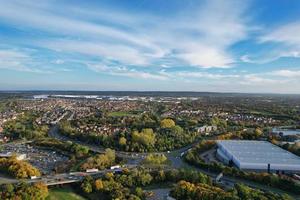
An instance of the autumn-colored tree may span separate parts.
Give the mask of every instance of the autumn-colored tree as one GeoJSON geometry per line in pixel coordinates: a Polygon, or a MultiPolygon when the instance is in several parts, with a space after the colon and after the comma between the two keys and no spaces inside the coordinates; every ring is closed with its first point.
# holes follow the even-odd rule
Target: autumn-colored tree
{"type": "Polygon", "coordinates": [[[104,154],[99,154],[89,158],[80,166],[80,169],[83,170],[96,168],[97,169],[102,170],[106,168],[115,164],[115,160],[116,156],[115,155],[115,151],[108,148],[109,149],[106,149],[104,154]]]}
{"type": "Polygon", "coordinates": [[[132,136],[132,141],[145,146],[153,146],[155,142],[155,134],[154,134],[152,129],[148,128],[147,129],[143,129],[140,133],[137,131],[133,131],[132,136]]]}
{"type": "Polygon", "coordinates": [[[126,145],[127,141],[125,137],[120,137],[119,141],[119,145],[122,146],[126,145]]]}
{"type": "Polygon", "coordinates": [[[11,175],[17,178],[28,178],[32,176],[39,176],[41,175],[40,171],[36,168],[32,166],[32,165],[25,161],[17,160],[15,156],[14,156],[10,158],[4,158],[0,159],[0,171],[2,171],[6,172],[11,175]]]}
{"type": "Polygon", "coordinates": [[[103,189],[103,183],[101,179],[97,179],[94,184],[96,190],[99,191],[103,189]]]}

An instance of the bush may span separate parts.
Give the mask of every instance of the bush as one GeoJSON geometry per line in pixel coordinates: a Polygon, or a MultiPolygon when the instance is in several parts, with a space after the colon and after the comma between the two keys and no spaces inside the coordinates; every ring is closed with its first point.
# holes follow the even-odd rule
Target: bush
{"type": "Polygon", "coordinates": [[[4,158],[0,159],[0,171],[7,173],[14,177],[19,178],[28,178],[32,176],[40,176],[41,174],[39,170],[28,163],[24,161],[20,161],[15,158],[14,156],[10,158],[4,158]]]}
{"type": "Polygon", "coordinates": [[[167,157],[165,155],[161,154],[150,154],[144,159],[143,163],[146,164],[159,165],[166,164],[167,160],[167,157]]]}

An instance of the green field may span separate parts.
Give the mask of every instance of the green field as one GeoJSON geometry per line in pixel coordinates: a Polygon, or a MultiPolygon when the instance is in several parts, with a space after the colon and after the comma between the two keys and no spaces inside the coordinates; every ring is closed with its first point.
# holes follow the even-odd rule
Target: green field
{"type": "Polygon", "coordinates": [[[45,199],[48,200],[86,200],[86,199],[77,194],[72,191],[72,189],[68,188],[54,188],[49,190],[49,196],[45,199]]]}
{"type": "Polygon", "coordinates": [[[118,111],[120,112],[110,112],[108,115],[108,116],[113,117],[118,117],[131,116],[135,116],[138,114],[134,114],[129,112],[118,111]]]}
{"type": "Polygon", "coordinates": [[[4,110],[5,106],[4,103],[0,102],[0,112],[4,110]]]}

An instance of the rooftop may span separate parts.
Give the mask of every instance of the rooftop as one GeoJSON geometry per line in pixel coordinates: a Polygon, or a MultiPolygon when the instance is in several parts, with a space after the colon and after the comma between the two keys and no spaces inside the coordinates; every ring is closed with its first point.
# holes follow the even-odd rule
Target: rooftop
{"type": "Polygon", "coordinates": [[[224,148],[234,157],[242,163],[248,163],[257,164],[266,163],[275,164],[296,165],[300,165],[300,157],[297,156],[269,142],[265,141],[261,141],[239,140],[219,140],[218,143],[220,145],[224,148]]]}

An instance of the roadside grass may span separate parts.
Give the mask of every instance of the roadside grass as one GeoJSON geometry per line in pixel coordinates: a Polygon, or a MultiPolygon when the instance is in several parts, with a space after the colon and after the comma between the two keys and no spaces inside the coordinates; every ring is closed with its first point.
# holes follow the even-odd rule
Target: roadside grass
{"type": "Polygon", "coordinates": [[[68,188],[57,188],[49,189],[49,194],[46,200],[86,200],[85,198],[75,193],[71,188],[67,187],[68,188]]]}
{"type": "Polygon", "coordinates": [[[80,171],[80,167],[83,163],[87,162],[86,161],[89,157],[88,158],[84,158],[83,160],[78,161],[71,167],[70,171],[73,172],[80,171]]]}

